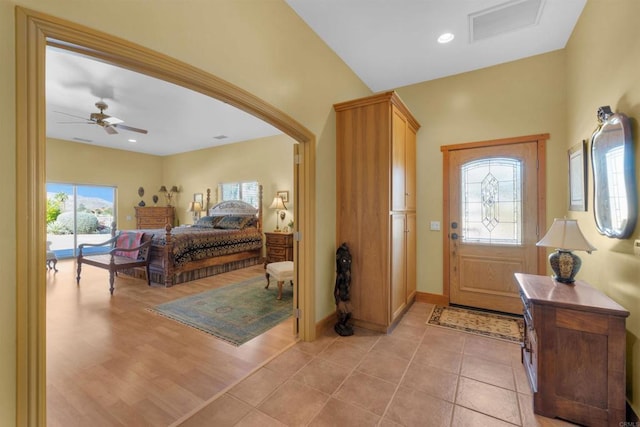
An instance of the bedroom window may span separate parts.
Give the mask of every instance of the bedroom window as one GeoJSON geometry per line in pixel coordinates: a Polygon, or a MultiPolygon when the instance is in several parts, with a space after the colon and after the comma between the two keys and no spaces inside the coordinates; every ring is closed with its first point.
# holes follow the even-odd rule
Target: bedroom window
{"type": "MultiPolygon", "coordinates": [[[[51,248],[58,258],[67,258],[76,256],[78,246],[83,243],[100,243],[110,238],[111,225],[115,217],[115,187],[54,183],[47,183],[46,219],[47,227],[47,240],[51,242],[51,248]]],[[[94,252],[107,252],[108,248],[101,247],[94,252]]],[[[85,252],[91,252],[90,248],[85,252]]]]}
{"type": "Polygon", "coordinates": [[[256,208],[259,208],[259,183],[256,181],[250,181],[246,182],[238,182],[222,183],[218,185],[218,195],[219,199],[218,202],[229,200],[241,200],[252,205],[256,208]]]}

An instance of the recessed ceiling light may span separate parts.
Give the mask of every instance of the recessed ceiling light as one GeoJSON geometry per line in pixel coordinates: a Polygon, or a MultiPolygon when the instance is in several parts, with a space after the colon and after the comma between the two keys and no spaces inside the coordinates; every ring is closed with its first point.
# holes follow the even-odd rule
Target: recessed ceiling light
{"type": "Polygon", "coordinates": [[[451,33],[443,33],[438,37],[437,41],[442,44],[448,43],[452,41],[455,37],[455,35],[451,33]]]}
{"type": "Polygon", "coordinates": [[[133,143],[137,142],[137,140],[135,139],[128,139],[128,142],[133,143]]]}

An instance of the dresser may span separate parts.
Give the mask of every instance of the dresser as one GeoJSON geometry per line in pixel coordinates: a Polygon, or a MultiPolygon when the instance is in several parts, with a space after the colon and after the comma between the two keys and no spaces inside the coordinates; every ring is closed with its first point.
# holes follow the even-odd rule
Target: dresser
{"type": "Polygon", "coordinates": [[[168,223],[173,227],[175,218],[175,207],[135,207],[136,215],[136,225],[137,229],[155,229],[164,228],[168,223]]]}
{"type": "Polygon", "coordinates": [[[572,285],[556,282],[549,276],[544,276],[516,273],[515,277],[524,306],[525,334],[522,350],[522,360],[534,397],[534,413],[552,418],[557,417],[581,424],[592,426],[619,426],[625,419],[625,323],[629,312],[597,289],[582,281],[577,281],[572,285]]]}
{"type": "Polygon", "coordinates": [[[336,248],[346,242],[352,256],[351,295],[352,318],[355,325],[387,333],[416,298],[416,140],[419,124],[397,94],[392,91],[333,105],[336,112],[336,173],[337,233],[336,248]]]}
{"type": "Polygon", "coordinates": [[[293,261],[293,233],[277,232],[265,232],[265,245],[266,249],[265,268],[268,263],[286,261],[293,261]]]}

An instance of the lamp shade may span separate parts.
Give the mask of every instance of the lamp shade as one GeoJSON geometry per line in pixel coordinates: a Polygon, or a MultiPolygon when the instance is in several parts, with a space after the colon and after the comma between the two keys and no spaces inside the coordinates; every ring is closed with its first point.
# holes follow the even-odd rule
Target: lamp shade
{"type": "Polygon", "coordinates": [[[166,186],[162,185],[158,191],[164,193],[168,192],[167,191],[167,190],[166,186]]]}
{"type": "Polygon", "coordinates": [[[175,193],[179,192],[178,191],[177,185],[176,187],[174,184],[170,190],[170,192],[175,193]]]}
{"type": "Polygon", "coordinates": [[[588,242],[582,233],[578,225],[577,220],[563,218],[565,219],[556,218],[544,237],[535,246],[550,247],[567,251],[578,250],[590,252],[597,249],[588,242]]]}
{"type": "Polygon", "coordinates": [[[285,210],[287,209],[281,197],[277,196],[275,197],[274,197],[273,201],[269,208],[272,209],[285,210]]]}

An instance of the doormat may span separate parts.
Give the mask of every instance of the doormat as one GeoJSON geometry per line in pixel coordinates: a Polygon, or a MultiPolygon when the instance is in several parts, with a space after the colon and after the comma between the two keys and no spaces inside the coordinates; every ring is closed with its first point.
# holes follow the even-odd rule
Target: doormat
{"type": "Polygon", "coordinates": [[[244,281],[175,300],[149,309],[153,312],[215,336],[233,345],[238,346],[267,331],[292,315],[293,288],[285,284],[281,300],[277,300],[277,285],[272,281],[272,285],[269,289],[265,289],[266,279],[263,275],[244,281]]]}
{"type": "Polygon", "coordinates": [[[433,310],[426,324],[453,329],[506,341],[519,343],[523,341],[524,323],[521,316],[502,314],[459,307],[447,306],[436,306],[433,310]]]}

